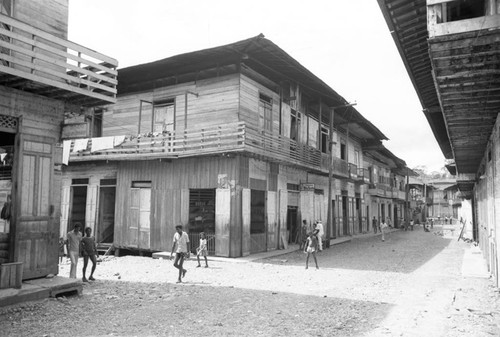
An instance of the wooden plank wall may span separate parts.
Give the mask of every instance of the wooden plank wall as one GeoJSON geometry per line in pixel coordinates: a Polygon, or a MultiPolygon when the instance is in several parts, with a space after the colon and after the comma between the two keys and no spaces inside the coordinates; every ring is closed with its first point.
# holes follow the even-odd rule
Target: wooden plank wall
{"type": "Polygon", "coordinates": [[[272,112],[273,128],[272,132],[279,135],[280,129],[280,98],[279,94],[269,89],[263,85],[255,81],[244,75],[241,75],[240,84],[240,120],[248,123],[259,128],[259,117],[258,113],[259,101],[259,93],[261,93],[272,98],[272,112]]]}
{"type": "MultiPolygon", "coordinates": [[[[119,96],[115,105],[107,106],[107,110],[104,114],[103,136],[124,135],[136,135],[138,130],[140,100],[151,102],[171,99],[175,99],[175,129],[179,131],[185,130],[185,98],[187,93],[188,110],[187,129],[200,128],[228,123],[238,122],[239,88],[239,78],[237,74],[233,74],[211,79],[202,80],[195,82],[190,82],[172,86],[158,88],[153,91],[143,92],[119,96]]],[[[141,133],[150,132],[152,112],[151,105],[143,103],[141,129],[141,133]]]]}
{"type": "MultiPolygon", "coordinates": [[[[133,181],[151,181],[152,189],[151,249],[155,251],[164,250],[170,251],[172,239],[177,224],[187,225],[188,199],[188,188],[202,189],[207,188],[218,188],[218,174],[227,174],[229,180],[238,181],[239,163],[238,158],[226,158],[208,157],[201,160],[197,158],[192,158],[172,161],[124,162],[119,163],[118,168],[115,219],[115,244],[119,247],[129,247],[127,228],[128,228],[128,219],[129,193],[133,181]]],[[[241,216],[237,217],[233,210],[236,206],[238,193],[231,189],[231,236],[233,236],[233,228],[241,226],[241,216]]],[[[231,255],[235,251],[231,249],[231,255]]]]}
{"type": "Polygon", "coordinates": [[[6,87],[0,86],[0,114],[16,117],[22,116],[23,133],[28,134],[54,138],[54,142],[58,142],[61,131],[61,124],[63,120],[64,106],[62,102],[46,98],[6,87]]]}
{"type": "Polygon", "coordinates": [[[14,0],[14,17],[19,20],[23,21],[35,27],[64,39],[67,39],[68,24],[68,0],[39,0],[35,1],[29,0],[14,0]]]}

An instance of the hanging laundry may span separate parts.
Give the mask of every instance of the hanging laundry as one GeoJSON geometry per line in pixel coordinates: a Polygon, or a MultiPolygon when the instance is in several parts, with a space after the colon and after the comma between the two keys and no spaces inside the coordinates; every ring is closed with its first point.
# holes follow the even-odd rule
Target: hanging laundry
{"type": "Polygon", "coordinates": [[[75,139],[73,148],[72,152],[77,152],[82,151],[87,149],[88,141],[88,139],[86,138],[84,139],[75,139]]]}
{"type": "Polygon", "coordinates": [[[114,148],[114,136],[109,136],[111,137],[106,137],[92,138],[91,152],[95,152],[114,148]]]}
{"type": "Polygon", "coordinates": [[[126,137],[126,136],[115,136],[114,139],[114,144],[113,142],[114,147],[120,146],[125,141],[126,137]]]}
{"type": "Polygon", "coordinates": [[[65,140],[64,139],[63,144],[62,162],[64,165],[68,165],[69,161],[71,146],[71,140],[65,140]]]}

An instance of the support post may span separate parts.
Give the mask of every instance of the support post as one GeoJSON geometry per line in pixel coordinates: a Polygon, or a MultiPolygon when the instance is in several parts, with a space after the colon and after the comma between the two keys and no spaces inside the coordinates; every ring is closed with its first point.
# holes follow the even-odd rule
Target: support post
{"type": "Polygon", "coordinates": [[[330,245],[330,238],[336,239],[336,224],[333,220],[332,203],[332,192],[333,158],[333,144],[334,144],[332,136],[333,134],[333,123],[335,108],[331,108],[331,112],[329,117],[329,164],[328,187],[328,207],[327,218],[326,239],[327,237],[326,246],[327,249],[330,245]],[[333,233],[330,233],[330,228],[332,228],[333,233]]]}

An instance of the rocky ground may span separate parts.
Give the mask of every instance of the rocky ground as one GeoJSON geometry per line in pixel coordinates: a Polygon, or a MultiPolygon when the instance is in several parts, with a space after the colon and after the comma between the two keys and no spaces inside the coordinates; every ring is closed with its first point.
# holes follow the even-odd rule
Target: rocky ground
{"type": "MultiPolygon", "coordinates": [[[[379,237],[357,238],[350,242],[334,246],[318,255],[320,269],[305,269],[305,254],[299,251],[276,257],[250,262],[237,259],[211,259],[209,268],[197,268],[194,259],[185,263],[188,270],[183,284],[175,284],[176,272],[171,261],[138,256],[108,257],[99,264],[95,275],[97,281],[84,284],[83,295],[64,297],[0,308],[0,336],[254,336],[259,335],[290,336],[500,336],[500,293],[493,286],[491,279],[479,277],[463,277],[461,272],[464,253],[471,245],[441,235],[439,227],[434,227],[434,233],[425,233],[421,230],[392,232],[381,242],[379,237]]],[[[60,267],[60,275],[69,275],[69,264],[65,260],[60,267]]]]}

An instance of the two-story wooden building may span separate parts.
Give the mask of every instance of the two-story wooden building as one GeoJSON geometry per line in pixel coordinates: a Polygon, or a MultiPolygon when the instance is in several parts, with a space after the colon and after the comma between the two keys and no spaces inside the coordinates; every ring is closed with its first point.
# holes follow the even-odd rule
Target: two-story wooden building
{"type": "Polygon", "coordinates": [[[68,1],[62,0],[1,0],[0,5],[0,183],[0,202],[2,206],[10,194],[12,198],[10,220],[0,223],[0,264],[11,262],[22,262],[24,280],[58,273],[58,254],[62,152],[61,139],[61,127],[66,113],[80,113],[81,109],[115,102],[116,90],[117,61],[94,51],[67,40],[68,22],[68,1]]]}
{"type": "Polygon", "coordinates": [[[297,242],[301,220],[313,221],[320,218],[326,225],[328,206],[332,206],[332,222],[326,226],[327,237],[352,234],[355,227],[366,226],[366,209],[363,205],[367,173],[363,166],[363,146],[380,142],[387,138],[335,91],[268,39],[259,36],[227,45],[170,57],[159,61],[118,70],[118,95],[116,104],[103,106],[85,115],[66,120],[63,133],[70,150],[69,164],[63,171],[61,234],[66,232],[73,222],[78,221],[94,228],[98,241],[114,245],[118,249],[131,249],[150,252],[170,249],[175,224],[182,224],[195,241],[197,233],[204,231],[214,238],[208,246],[216,255],[234,257],[278,248],[287,242],[297,242]],[[332,186],[332,198],[328,200],[330,182],[332,186]],[[329,181],[330,166],[333,177],[329,181]]]}
{"type": "Polygon", "coordinates": [[[496,196],[500,191],[500,136],[498,115],[500,111],[500,1],[494,0],[377,0],[421,102],[425,114],[446,159],[453,161],[449,171],[456,176],[457,184],[462,196],[472,201],[472,212],[474,240],[478,241],[487,261],[489,270],[499,286],[500,255],[498,249],[500,242],[500,203],[496,196]]]}
{"type": "Polygon", "coordinates": [[[407,210],[406,203],[407,196],[406,185],[407,176],[415,174],[408,169],[405,162],[396,156],[381,144],[375,146],[373,145],[365,147],[364,166],[368,172],[367,187],[365,197],[367,213],[370,220],[366,230],[373,230],[372,223],[373,216],[379,225],[382,220],[388,221],[393,227],[400,228],[407,215],[405,214],[407,210]]]}

